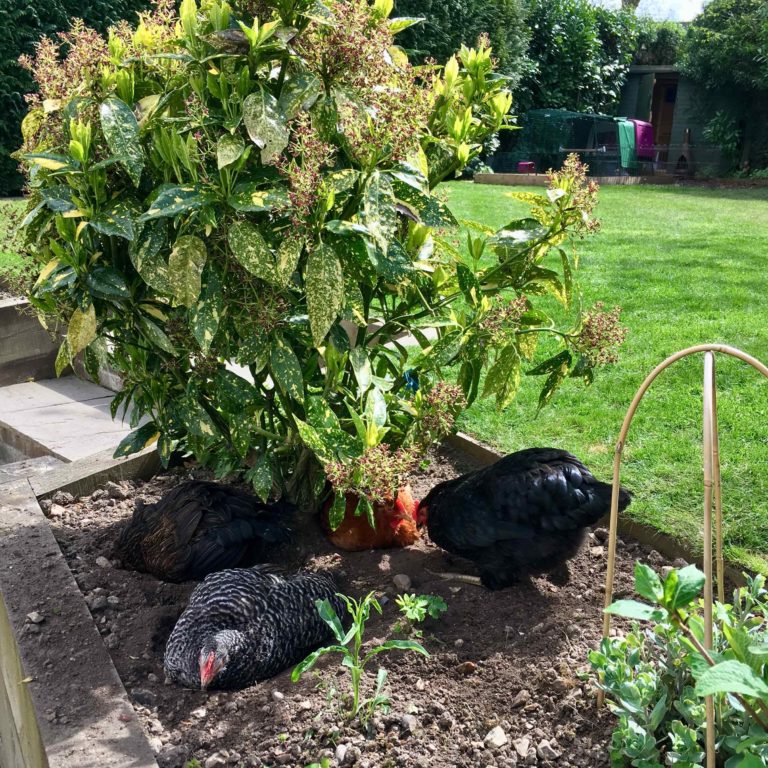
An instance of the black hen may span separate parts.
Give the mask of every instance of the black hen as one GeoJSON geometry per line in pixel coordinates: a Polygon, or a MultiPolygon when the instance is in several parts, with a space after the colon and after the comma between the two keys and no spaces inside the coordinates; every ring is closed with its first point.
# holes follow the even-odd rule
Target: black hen
{"type": "Polygon", "coordinates": [[[167,642],[164,661],[166,673],[171,680],[193,688],[239,689],[273,676],[304,657],[308,652],[332,636],[330,629],[317,612],[315,601],[328,599],[339,616],[343,606],[331,577],[326,574],[303,572],[290,576],[281,576],[270,566],[256,566],[250,569],[234,569],[211,574],[193,591],[188,605],[175,626],[167,642]]]}
{"type": "Polygon", "coordinates": [[[115,553],[126,565],[168,581],[198,580],[213,572],[241,564],[251,565],[274,557],[274,547],[289,540],[291,531],[289,526],[294,508],[286,503],[264,504],[252,495],[228,486],[206,481],[192,481],[181,484],[152,505],[137,504],[131,521],[122,532],[115,546],[115,553]]]}
{"type": "MultiPolygon", "coordinates": [[[[585,529],[610,511],[611,486],[597,480],[577,458],[565,451],[548,448],[532,448],[508,455],[490,466],[435,486],[422,501],[417,516],[421,524],[427,523],[430,538],[447,551],[475,562],[480,572],[482,584],[492,589],[505,588],[523,574],[552,572],[562,569],[566,561],[575,555],[583,541],[585,529]]],[[[630,502],[630,492],[620,489],[619,509],[623,510],[630,502]]]]}

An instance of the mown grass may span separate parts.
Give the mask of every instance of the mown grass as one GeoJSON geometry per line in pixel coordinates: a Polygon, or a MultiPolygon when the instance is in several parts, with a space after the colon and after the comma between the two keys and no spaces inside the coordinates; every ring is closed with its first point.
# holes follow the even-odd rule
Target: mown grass
{"type": "MultiPolygon", "coordinates": [[[[460,428],[507,452],[536,445],[561,447],[579,455],[600,478],[610,481],[613,449],[626,409],[644,377],[665,357],[685,347],[704,342],[726,342],[768,363],[768,272],[765,268],[768,190],[653,187],[604,187],[600,192],[601,232],[581,245],[580,279],[585,307],[602,298],[608,307],[620,304],[629,333],[619,363],[601,371],[590,388],[570,380],[537,418],[536,407],[541,378],[525,378],[517,399],[507,411],[498,413],[491,400],[477,401],[464,417],[460,428]]],[[[700,549],[702,533],[702,355],[683,360],[660,377],[643,400],[628,436],[622,482],[636,494],[628,514],[700,549]]],[[[718,355],[718,391],[725,528],[728,559],[768,573],[768,382],[747,364],[718,355]]],[[[460,217],[473,218],[497,228],[526,210],[524,205],[508,197],[511,188],[455,183],[447,185],[451,209],[460,217]]]]}

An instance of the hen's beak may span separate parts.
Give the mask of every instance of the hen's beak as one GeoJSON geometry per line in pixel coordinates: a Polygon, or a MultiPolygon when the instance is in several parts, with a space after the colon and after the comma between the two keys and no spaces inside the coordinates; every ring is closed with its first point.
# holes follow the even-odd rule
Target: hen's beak
{"type": "Polygon", "coordinates": [[[216,658],[214,652],[210,652],[205,660],[200,663],[200,672],[201,690],[205,691],[207,688],[215,678],[221,669],[222,665],[216,658]]]}

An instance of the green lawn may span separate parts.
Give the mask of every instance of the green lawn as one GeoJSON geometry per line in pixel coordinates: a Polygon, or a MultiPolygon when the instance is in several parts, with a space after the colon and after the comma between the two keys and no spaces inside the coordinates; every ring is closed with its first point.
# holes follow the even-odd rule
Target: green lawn
{"type": "MultiPolygon", "coordinates": [[[[643,187],[602,187],[598,209],[603,231],[581,245],[580,279],[586,306],[602,298],[608,307],[620,304],[629,334],[619,363],[601,371],[590,389],[570,380],[545,410],[534,418],[541,378],[526,379],[517,399],[506,412],[497,413],[491,400],[476,402],[463,419],[462,429],[507,452],[531,446],[556,446],[578,454],[600,477],[610,482],[613,448],[624,414],[638,386],[655,365],[673,352],[701,342],[729,343],[768,363],[768,272],[765,267],[768,220],[768,190],[643,187]]],[[[701,445],[702,355],[682,361],[656,381],[643,401],[629,433],[622,482],[636,494],[628,513],[637,519],[700,546],[703,497],[701,445]]],[[[768,572],[768,475],[763,471],[768,465],[768,383],[752,368],[736,360],[718,356],[718,384],[725,527],[728,559],[768,572]]],[[[460,217],[475,218],[497,228],[525,211],[525,206],[507,196],[511,188],[455,183],[448,185],[450,207],[460,217]]]]}
{"type": "Polygon", "coordinates": [[[21,211],[24,205],[24,201],[17,199],[12,200],[0,200],[0,278],[5,275],[14,274],[20,270],[22,265],[22,260],[19,255],[15,252],[10,242],[9,231],[10,224],[9,215],[11,211],[21,211]]]}

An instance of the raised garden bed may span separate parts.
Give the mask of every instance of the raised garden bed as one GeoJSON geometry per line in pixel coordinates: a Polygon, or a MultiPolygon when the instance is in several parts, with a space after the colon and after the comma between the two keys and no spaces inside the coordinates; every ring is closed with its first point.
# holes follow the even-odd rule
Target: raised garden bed
{"type": "MultiPolygon", "coordinates": [[[[347,682],[333,660],[319,665],[319,676],[291,684],[288,670],[272,680],[240,692],[199,692],[164,684],[162,660],[165,641],[194,584],[166,585],[149,576],[123,570],[109,559],[118,528],[128,518],[138,496],[150,502],[189,476],[206,476],[200,469],[187,468],[160,475],[145,483],[125,481],[69,503],[44,503],[53,531],[68,562],[161,766],[182,766],[193,757],[205,765],[306,765],[328,755],[333,764],[444,768],[460,765],[506,768],[518,765],[605,766],[612,722],[607,710],[596,717],[592,691],[580,675],[586,668],[586,652],[599,643],[603,580],[605,568],[604,528],[591,534],[589,545],[571,562],[571,583],[557,586],[542,578],[497,593],[438,578],[431,571],[461,568],[425,539],[410,549],[338,554],[320,536],[311,558],[294,551],[281,560],[287,567],[329,568],[336,574],[339,590],[358,596],[375,589],[385,603],[383,617],[370,621],[369,640],[390,636],[398,617],[393,576],[404,573],[412,581],[411,591],[441,595],[448,604],[448,613],[425,626],[424,643],[432,655],[429,659],[396,653],[378,658],[390,673],[391,713],[377,716],[372,736],[342,722],[329,698],[329,684],[344,690],[347,682]],[[485,744],[486,736],[499,725],[507,741],[497,748],[485,744]]],[[[468,455],[447,449],[436,454],[429,468],[412,479],[417,497],[437,482],[474,466],[468,455]]],[[[659,568],[665,558],[645,546],[629,541],[619,545],[617,593],[630,592],[633,561],[639,557],[659,568]]],[[[44,643],[47,630],[43,623],[40,634],[44,643]]],[[[54,716],[66,718],[66,707],[54,716]]],[[[29,578],[45,580],[44,572],[29,578]]]]}

